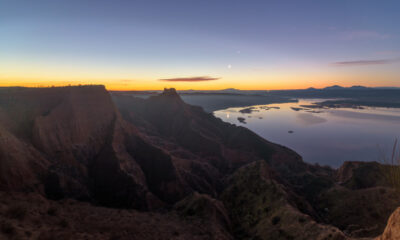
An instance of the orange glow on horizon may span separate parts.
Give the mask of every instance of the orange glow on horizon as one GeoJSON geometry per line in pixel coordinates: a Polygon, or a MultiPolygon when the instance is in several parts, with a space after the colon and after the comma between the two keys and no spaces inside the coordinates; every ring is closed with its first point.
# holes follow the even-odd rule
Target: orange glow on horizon
{"type": "MultiPolygon", "coordinates": [[[[226,81],[219,83],[217,81],[213,82],[170,82],[152,81],[150,82],[142,81],[135,83],[119,83],[119,81],[107,80],[66,80],[50,81],[30,79],[20,79],[4,80],[0,78],[0,87],[14,87],[18,86],[23,87],[58,87],[72,85],[70,86],[85,85],[104,85],[108,91],[141,91],[162,90],[165,88],[174,88],[178,90],[221,90],[229,88],[233,88],[243,90],[286,90],[305,89],[311,87],[318,88],[322,88],[333,85],[340,85],[345,87],[349,87],[355,85],[362,85],[368,87],[385,86],[383,85],[375,84],[371,83],[347,84],[343,81],[302,81],[296,80],[298,81],[267,81],[263,84],[259,84],[258,81],[246,81],[238,84],[236,81],[230,81],[230,83],[226,81]]],[[[387,85],[391,87],[395,85],[387,85]]]]}
{"type": "Polygon", "coordinates": [[[103,72],[100,78],[91,76],[99,75],[92,72],[87,72],[83,73],[79,72],[35,71],[37,72],[26,71],[22,73],[14,69],[14,71],[0,72],[0,86],[4,87],[9,86],[38,87],[63,86],[74,85],[103,85],[109,90],[115,91],[154,90],[160,90],[173,87],[178,90],[218,90],[230,88],[245,90],[266,90],[303,89],[311,87],[318,88],[334,85],[340,85],[346,87],[357,85],[362,85],[368,87],[385,86],[400,87],[397,77],[395,74],[389,72],[365,73],[364,74],[349,72],[321,71],[317,72],[292,70],[271,72],[231,72],[223,74],[211,74],[211,76],[217,76],[221,79],[210,81],[188,82],[171,82],[157,80],[163,78],[171,78],[179,76],[201,76],[197,74],[182,73],[181,75],[173,75],[165,73],[151,74],[142,73],[138,74],[127,73],[121,74],[110,72],[103,72]]]}
{"type": "Polygon", "coordinates": [[[245,90],[270,90],[293,89],[303,89],[311,87],[320,88],[333,85],[339,85],[344,86],[361,85],[369,87],[380,86],[389,86],[400,87],[397,70],[391,66],[339,68],[331,65],[317,64],[296,64],[272,67],[268,66],[253,69],[248,67],[216,68],[211,67],[193,68],[183,67],[166,68],[156,66],[150,67],[132,68],[116,65],[73,64],[68,62],[37,62],[29,60],[21,61],[0,61],[0,86],[48,87],[52,86],[83,85],[104,85],[109,90],[121,91],[136,90],[159,90],[172,87],[178,90],[218,90],[230,88],[245,90]],[[183,78],[208,76],[219,80],[191,82],[176,82],[160,81],[160,79],[183,78]]]}

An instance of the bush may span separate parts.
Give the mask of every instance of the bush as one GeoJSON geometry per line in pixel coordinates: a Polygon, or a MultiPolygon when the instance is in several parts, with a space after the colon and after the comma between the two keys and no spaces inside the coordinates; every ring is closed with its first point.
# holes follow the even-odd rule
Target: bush
{"type": "Polygon", "coordinates": [[[385,166],[383,167],[383,171],[387,182],[394,188],[398,191],[400,191],[400,153],[398,144],[398,140],[396,139],[393,146],[391,156],[389,159],[383,152],[382,156],[382,160],[383,164],[387,165],[390,167],[385,166]]]}

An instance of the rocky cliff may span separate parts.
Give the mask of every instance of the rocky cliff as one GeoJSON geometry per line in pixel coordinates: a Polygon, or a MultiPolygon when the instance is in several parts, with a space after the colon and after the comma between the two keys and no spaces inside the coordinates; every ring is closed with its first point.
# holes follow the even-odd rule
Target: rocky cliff
{"type": "Polygon", "coordinates": [[[147,202],[153,195],[149,192],[145,183],[145,176],[139,165],[125,149],[125,142],[131,139],[137,139],[136,143],[131,143],[130,148],[137,148],[141,138],[136,133],[134,127],[124,123],[114,105],[107,91],[101,86],[84,86],[80,87],[53,88],[49,89],[11,89],[1,94],[0,103],[1,113],[1,137],[0,148],[1,162],[4,181],[0,183],[1,189],[7,191],[27,190],[39,192],[52,199],[59,199],[68,197],[116,207],[123,206],[134,206],[146,208],[147,202]]]}
{"type": "MultiPolygon", "coordinates": [[[[116,93],[111,96],[101,85],[57,88],[9,88],[0,90],[0,190],[8,202],[15,200],[30,205],[22,198],[41,198],[36,207],[44,209],[47,204],[66,210],[65,199],[75,199],[73,209],[83,213],[85,208],[100,212],[92,220],[104,224],[98,217],[119,214],[117,209],[137,209],[124,214],[126,221],[137,216],[148,222],[157,211],[160,225],[186,224],[193,232],[184,231],[175,225],[176,233],[169,231],[163,233],[156,230],[144,233],[139,229],[127,230],[128,225],[117,226],[119,221],[108,222],[110,229],[118,228],[129,233],[120,235],[122,239],[130,239],[131,234],[139,234],[143,239],[170,238],[183,239],[346,239],[350,237],[375,237],[381,233],[390,214],[399,204],[400,195],[389,186],[379,164],[347,163],[338,171],[329,168],[305,164],[297,153],[285,147],[269,142],[245,128],[226,123],[197,107],[184,103],[174,89],[167,89],[160,95],[144,99],[116,93]],[[109,212],[91,205],[111,207],[109,212]]],[[[74,222],[73,227],[85,231],[84,235],[70,235],[75,238],[90,236],[95,239],[96,223],[86,228],[79,227],[79,222],[87,225],[87,221],[61,209],[64,218],[74,222]]],[[[5,223],[35,228],[30,222],[9,217],[14,208],[5,206],[0,210],[0,220],[5,223]]],[[[49,219],[45,212],[33,213],[29,211],[24,214],[30,219],[38,216],[49,219]]],[[[98,239],[107,238],[110,231],[103,231],[104,235],[97,235],[98,239]]],[[[52,222],[46,220],[46,228],[52,228],[52,222]]],[[[61,233],[73,230],[62,230],[58,228],[61,233]]],[[[146,228],[155,224],[149,222],[146,228]]]]}

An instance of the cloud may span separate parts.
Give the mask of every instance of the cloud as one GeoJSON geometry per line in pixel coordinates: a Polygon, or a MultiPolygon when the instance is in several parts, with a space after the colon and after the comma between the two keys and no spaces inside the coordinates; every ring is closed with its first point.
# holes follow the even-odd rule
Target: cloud
{"type": "Polygon", "coordinates": [[[355,31],[351,31],[345,32],[342,34],[342,38],[345,40],[355,40],[364,39],[381,40],[389,38],[391,36],[388,34],[383,34],[378,32],[365,30],[357,30],[355,31]]]}
{"type": "Polygon", "coordinates": [[[210,81],[219,80],[220,78],[205,76],[198,76],[196,77],[192,77],[178,78],[160,79],[158,80],[160,81],[177,82],[195,82],[206,81],[210,81]]]}
{"type": "Polygon", "coordinates": [[[354,66],[373,65],[377,65],[388,64],[400,61],[400,59],[378,59],[376,60],[366,60],[348,61],[342,61],[333,63],[334,65],[339,66],[354,66]]]}

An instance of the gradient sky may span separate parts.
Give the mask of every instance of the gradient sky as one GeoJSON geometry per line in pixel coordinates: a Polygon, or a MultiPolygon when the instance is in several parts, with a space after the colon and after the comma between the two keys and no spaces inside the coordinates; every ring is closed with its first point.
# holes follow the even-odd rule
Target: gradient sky
{"type": "Polygon", "coordinates": [[[179,89],[221,89],[231,87],[242,89],[290,89],[333,85],[400,86],[400,1],[396,0],[341,0],[327,1],[285,0],[267,1],[239,0],[154,1],[116,0],[111,1],[59,0],[44,1],[38,0],[0,0],[0,86],[20,85],[27,86],[38,86],[80,84],[105,84],[108,89],[127,90],[161,89],[165,87],[175,87],[179,89]]]}

